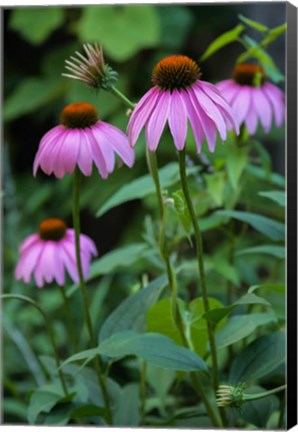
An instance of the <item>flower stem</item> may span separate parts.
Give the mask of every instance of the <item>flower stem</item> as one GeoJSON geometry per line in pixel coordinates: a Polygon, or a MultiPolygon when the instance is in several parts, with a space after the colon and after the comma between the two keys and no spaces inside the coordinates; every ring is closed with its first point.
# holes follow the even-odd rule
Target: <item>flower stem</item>
{"type": "Polygon", "coordinates": [[[142,361],[140,375],[140,394],[141,414],[141,422],[140,426],[144,425],[145,423],[145,419],[146,399],[146,377],[147,365],[146,361],[142,361]]]}
{"type": "Polygon", "coordinates": [[[67,328],[70,342],[71,342],[72,349],[75,353],[76,349],[76,340],[74,332],[74,328],[73,319],[68,299],[65,291],[65,287],[63,286],[59,286],[64,305],[65,317],[66,315],[67,328]]]}
{"type": "Polygon", "coordinates": [[[1,297],[4,299],[16,299],[24,301],[34,306],[41,314],[44,320],[45,325],[50,341],[52,345],[54,355],[58,374],[64,394],[67,396],[68,394],[64,376],[62,371],[60,368],[60,361],[58,349],[55,341],[54,332],[50,322],[46,314],[39,304],[30,298],[22,295],[16,294],[3,294],[1,297]]]}
{"type": "MultiPolygon", "coordinates": [[[[73,224],[75,232],[75,243],[77,264],[80,286],[82,296],[84,305],[84,315],[89,335],[91,348],[96,348],[97,345],[93,330],[90,314],[89,312],[90,308],[90,304],[88,292],[83,276],[81,259],[80,248],[80,212],[79,207],[80,185],[80,180],[81,174],[78,168],[76,168],[74,173],[73,186],[73,224]]],[[[95,369],[104,400],[106,411],[106,417],[108,424],[112,424],[112,416],[110,407],[109,398],[104,377],[102,373],[102,369],[99,355],[94,360],[95,369]]]]}
{"type": "MultiPolygon", "coordinates": [[[[187,205],[191,219],[194,230],[196,250],[197,256],[201,290],[202,291],[203,303],[205,312],[209,312],[209,304],[206,286],[204,267],[202,238],[196,214],[193,205],[188,186],[186,174],[185,155],[185,147],[183,150],[178,152],[180,173],[181,183],[187,205]]],[[[218,382],[217,373],[218,375],[217,356],[214,338],[213,329],[209,321],[207,321],[208,336],[211,354],[213,370],[213,382],[214,390],[216,391],[218,387],[218,382]]]]}
{"type": "Polygon", "coordinates": [[[135,104],[128,99],[121,91],[114,86],[112,86],[109,91],[112,93],[119,99],[129,108],[133,109],[135,108],[135,104]]]}
{"type": "Polygon", "coordinates": [[[287,385],[283,385],[276,388],[272,389],[268,391],[263,392],[254,394],[243,394],[243,398],[246,402],[249,401],[261,399],[271,395],[279,392],[286,389],[287,385]]]}

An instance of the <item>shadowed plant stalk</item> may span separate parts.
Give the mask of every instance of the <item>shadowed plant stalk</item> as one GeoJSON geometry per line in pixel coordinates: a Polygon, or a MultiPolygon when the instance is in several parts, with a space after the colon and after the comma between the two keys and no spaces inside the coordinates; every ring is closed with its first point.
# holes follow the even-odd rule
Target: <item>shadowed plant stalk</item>
{"type": "MultiPolygon", "coordinates": [[[[80,186],[81,174],[78,168],[76,168],[74,173],[73,182],[73,224],[75,232],[75,241],[77,265],[79,279],[79,283],[83,300],[84,308],[84,316],[90,340],[90,348],[96,348],[97,346],[90,315],[90,304],[88,292],[83,275],[80,251],[80,212],[79,208],[80,186]]],[[[98,379],[99,385],[101,389],[104,401],[106,412],[106,419],[108,424],[112,425],[112,416],[106,384],[105,378],[102,372],[101,362],[98,355],[94,360],[95,369],[98,379]]]]}

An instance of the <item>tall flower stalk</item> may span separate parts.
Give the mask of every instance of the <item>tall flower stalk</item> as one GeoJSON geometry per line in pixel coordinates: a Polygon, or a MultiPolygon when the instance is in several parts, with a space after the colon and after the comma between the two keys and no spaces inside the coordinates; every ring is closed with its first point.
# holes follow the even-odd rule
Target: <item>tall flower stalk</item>
{"type": "MultiPolygon", "coordinates": [[[[84,316],[90,340],[90,344],[91,348],[96,348],[97,346],[96,340],[93,329],[90,313],[90,302],[88,293],[83,274],[80,250],[80,211],[79,207],[80,187],[80,182],[81,174],[77,167],[74,172],[73,181],[73,224],[75,232],[75,244],[77,265],[79,277],[79,283],[83,300],[84,310],[84,316]]],[[[112,416],[106,382],[102,370],[101,361],[98,355],[94,360],[94,365],[98,380],[102,393],[106,411],[106,417],[108,424],[112,425],[112,416]]]]}

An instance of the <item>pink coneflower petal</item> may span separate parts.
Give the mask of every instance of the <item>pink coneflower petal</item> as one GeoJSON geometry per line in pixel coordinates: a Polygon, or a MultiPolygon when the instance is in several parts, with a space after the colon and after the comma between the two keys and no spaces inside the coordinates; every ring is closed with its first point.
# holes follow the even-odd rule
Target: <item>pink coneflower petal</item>
{"type": "Polygon", "coordinates": [[[171,95],[169,91],[167,91],[160,94],[157,100],[156,105],[146,125],[146,139],[148,146],[151,151],[155,151],[158,145],[159,141],[167,120],[171,101],[171,95]]]}
{"type": "Polygon", "coordinates": [[[187,112],[187,115],[189,119],[191,126],[195,138],[198,154],[201,150],[202,144],[204,137],[204,133],[200,122],[197,115],[194,107],[190,99],[189,95],[185,90],[183,96],[187,112]]]}
{"type": "Polygon", "coordinates": [[[173,136],[175,146],[178,150],[182,150],[184,147],[186,138],[187,130],[187,120],[186,111],[183,98],[179,92],[179,91],[175,89],[172,94],[171,100],[171,104],[169,112],[168,120],[170,129],[173,136]]]}
{"type": "MultiPolygon", "coordinates": [[[[79,153],[80,147],[80,140],[81,142],[80,134],[80,130],[76,129],[68,130],[68,134],[65,137],[63,144],[63,147],[60,152],[61,164],[60,163],[61,168],[59,169],[60,178],[66,173],[71,173],[74,171],[77,161],[79,153]]],[[[59,172],[56,170],[57,173],[59,172]]],[[[59,178],[58,174],[57,177],[59,178]]]]}
{"type": "Polygon", "coordinates": [[[114,151],[125,163],[128,167],[132,167],[134,163],[135,157],[133,149],[127,145],[127,136],[121,131],[117,128],[103,121],[98,124],[96,129],[100,131],[102,135],[104,135],[109,144],[114,151]]]}
{"type": "Polygon", "coordinates": [[[252,135],[256,132],[258,120],[256,112],[252,101],[251,105],[251,109],[248,111],[247,116],[245,122],[246,127],[250,134],[251,135],[252,135]]]}
{"type": "Polygon", "coordinates": [[[191,88],[189,91],[191,101],[195,110],[198,120],[200,123],[202,127],[210,151],[213,152],[215,148],[216,140],[216,130],[214,122],[207,116],[201,107],[199,103],[193,90],[191,88]]]}
{"type": "Polygon", "coordinates": [[[251,91],[248,86],[242,86],[242,87],[239,91],[236,96],[233,100],[232,107],[239,124],[242,124],[244,121],[251,105],[251,100],[252,98],[251,91]]]}
{"type": "Polygon", "coordinates": [[[38,243],[40,240],[38,235],[37,234],[33,234],[29,236],[21,243],[20,248],[20,253],[23,253],[34,244],[38,243]]]}
{"type": "Polygon", "coordinates": [[[261,88],[254,88],[252,93],[253,103],[256,111],[260,119],[265,132],[268,133],[270,129],[272,121],[272,109],[269,102],[267,98],[264,94],[261,88]]]}
{"type": "Polygon", "coordinates": [[[215,123],[220,135],[222,139],[222,140],[226,140],[227,134],[226,126],[220,111],[210,98],[205,94],[201,88],[198,85],[193,87],[196,94],[197,98],[200,102],[200,104],[202,108],[209,118],[215,123]]]}
{"type": "Polygon", "coordinates": [[[274,114],[275,120],[275,124],[278,128],[279,127],[281,126],[284,120],[284,114],[285,110],[284,105],[284,95],[279,88],[275,86],[268,82],[263,85],[263,89],[266,95],[270,102],[271,102],[274,114]]]}
{"type": "Polygon", "coordinates": [[[151,114],[154,107],[159,96],[159,92],[154,88],[152,88],[143,96],[139,102],[134,110],[128,125],[127,131],[131,145],[134,146],[142,129],[145,125],[148,119],[151,114]]]}
{"type": "Polygon", "coordinates": [[[74,253],[73,248],[69,249],[69,244],[64,242],[62,242],[60,246],[61,250],[61,257],[63,261],[63,263],[72,280],[76,283],[80,282],[79,281],[78,271],[77,268],[75,252],[74,253]]]}
{"type": "Polygon", "coordinates": [[[39,259],[39,257],[43,249],[43,244],[39,239],[39,242],[34,244],[29,247],[22,253],[21,252],[21,257],[16,267],[15,276],[17,280],[23,279],[25,283],[29,283],[31,274],[33,271],[39,259]]]}
{"type": "MultiPolygon", "coordinates": [[[[78,158],[78,165],[83,174],[87,176],[90,176],[92,172],[92,161],[93,163],[92,154],[92,143],[90,142],[88,132],[84,131],[86,130],[81,130],[80,133],[81,137],[79,153],[78,158]]],[[[108,174],[107,171],[105,164],[103,162],[102,167],[100,173],[103,178],[106,178],[108,174]]]]}
{"type": "Polygon", "coordinates": [[[109,174],[113,171],[115,163],[115,158],[114,151],[109,142],[106,136],[100,132],[99,128],[95,127],[92,129],[93,153],[93,159],[96,165],[101,173],[101,168],[102,163],[104,163],[109,174]]]}

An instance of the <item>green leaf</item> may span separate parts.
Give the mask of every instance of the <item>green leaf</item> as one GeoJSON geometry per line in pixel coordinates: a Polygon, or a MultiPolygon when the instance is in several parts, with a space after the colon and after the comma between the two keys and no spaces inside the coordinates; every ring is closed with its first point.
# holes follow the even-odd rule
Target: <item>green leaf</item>
{"type": "Polygon", "coordinates": [[[274,333],[264,335],[254,341],[246,347],[237,355],[232,364],[230,372],[230,382],[233,384],[237,384],[241,382],[249,382],[257,380],[269,374],[285,361],[285,335],[281,332],[276,332],[274,333]]]}
{"type": "Polygon", "coordinates": [[[10,121],[21,116],[32,112],[55,100],[64,93],[65,89],[60,83],[57,84],[56,80],[43,79],[31,77],[23,80],[7,98],[4,106],[3,117],[5,121],[10,121]]]}
{"type": "Polygon", "coordinates": [[[144,243],[135,243],[114,250],[104,255],[100,258],[92,263],[90,273],[90,279],[97,277],[101,275],[108,274],[114,271],[119,268],[128,267],[134,263],[141,258],[147,256],[150,252],[148,245],[144,243]]]}
{"type": "MultiPolygon", "coordinates": [[[[266,429],[268,419],[275,410],[278,409],[279,401],[277,397],[273,395],[260,399],[247,402],[242,406],[241,411],[241,417],[249,423],[254,425],[261,429],[266,429]]],[[[253,393],[259,393],[265,391],[265,389],[259,386],[254,386],[244,390],[248,394],[253,393]]]]}
{"type": "Polygon", "coordinates": [[[218,254],[216,254],[211,257],[208,257],[208,261],[211,265],[211,269],[221,275],[226,279],[231,282],[235,285],[238,286],[240,282],[238,273],[235,267],[235,266],[230,264],[225,256],[218,254]]]}
{"type": "Polygon", "coordinates": [[[239,36],[245,28],[246,27],[240,24],[236,26],[236,27],[229,31],[224,33],[214,40],[200,58],[200,62],[204,61],[212,55],[217,51],[228,44],[237,40],[239,36]]]}
{"type": "Polygon", "coordinates": [[[76,419],[78,418],[94,416],[104,417],[106,412],[107,411],[103,408],[96,405],[90,404],[80,406],[73,409],[70,413],[70,418],[76,419]]]}
{"type": "Polygon", "coordinates": [[[60,7],[42,7],[38,8],[34,7],[21,8],[21,7],[12,11],[12,14],[9,23],[10,28],[19,32],[24,39],[33,44],[36,45],[40,44],[45,41],[54,30],[61,26],[64,20],[64,8],[60,7]]]}
{"type": "Polygon", "coordinates": [[[250,19],[240,14],[238,16],[240,20],[249,26],[261,32],[264,32],[269,30],[268,27],[260,23],[250,19]]]}
{"type": "Polygon", "coordinates": [[[247,145],[239,146],[230,143],[227,154],[227,170],[229,179],[234,190],[237,190],[239,186],[239,180],[244,169],[247,163],[248,155],[250,148],[251,147],[247,145]]]}
{"type": "Polygon", "coordinates": [[[285,179],[282,175],[275,173],[270,174],[272,175],[268,175],[264,169],[250,164],[247,164],[246,168],[245,166],[245,171],[254,176],[260,179],[265,180],[275,185],[276,186],[283,188],[285,187],[285,179]]]}
{"type": "MultiPolygon", "coordinates": [[[[145,197],[150,194],[155,193],[155,188],[153,180],[151,175],[146,175],[132,181],[128,184],[119,189],[112,197],[108,199],[98,211],[96,215],[97,217],[101,216],[109,210],[125,202],[131,201],[137,199],[141,199],[145,197]]],[[[177,163],[170,163],[164,167],[159,170],[160,181],[163,188],[169,187],[179,181],[179,168],[177,163]]],[[[192,174],[198,170],[198,167],[194,167],[188,170],[188,174],[192,174]]]]}
{"type": "Polygon", "coordinates": [[[251,286],[248,291],[249,293],[253,293],[255,290],[260,289],[267,289],[276,292],[284,293],[285,291],[285,285],[283,284],[273,284],[267,283],[269,284],[255,285],[251,286]]]}
{"type": "Polygon", "coordinates": [[[214,201],[217,206],[221,206],[223,203],[223,197],[224,189],[226,181],[226,173],[224,172],[214,172],[216,173],[209,174],[205,174],[204,177],[206,181],[207,185],[207,188],[208,192],[214,201]]]}
{"type": "Polygon", "coordinates": [[[151,48],[158,45],[160,37],[160,29],[158,15],[154,6],[150,5],[121,5],[106,6],[85,7],[77,27],[78,34],[82,42],[89,41],[97,41],[103,45],[104,51],[112,59],[120,62],[128,59],[144,48],[151,48]]]}
{"type": "Polygon", "coordinates": [[[135,330],[144,331],[146,324],[146,314],[149,308],[156,302],[167,283],[167,276],[162,276],[149,283],[148,286],[137,293],[125,299],[108,317],[103,324],[99,334],[99,338],[101,342],[109,338],[113,334],[122,330],[135,330]]]}
{"type": "Polygon", "coordinates": [[[114,416],[113,422],[113,426],[122,426],[129,427],[138,426],[140,423],[140,412],[139,408],[140,392],[139,385],[136,383],[132,383],[125,385],[122,389],[118,404],[117,409],[114,416]]]}
{"type": "Polygon", "coordinates": [[[155,333],[149,333],[141,334],[131,331],[122,331],[112,335],[112,337],[104,341],[99,347],[78,353],[68,358],[61,366],[79,360],[91,359],[99,354],[118,359],[130,355],[135,355],[142,358],[146,361],[163,368],[180,371],[207,371],[207,367],[203,360],[198,355],[183,347],[176,345],[172,340],[165,336],[155,333]]]}
{"type": "Polygon", "coordinates": [[[238,250],[235,255],[238,256],[249,254],[263,254],[272,256],[277,258],[284,259],[285,257],[285,247],[281,246],[269,245],[264,245],[260,246],[257,246],[249,248],[238,250]]]}
{"type": "Polygon", "coordinates": [[[268,312],[264,313],[256,313],[248,315],[238,315],[231,317],[226,325],[217,333],[215,337],[216,343],[217,348],[222,348],[233,344],[243,339],[248,336],[255,331],[258,326],[267,324],[277,320],[276,315],[272,312],[268,312]]]}
{"type": "Polygon", "coordinates": [[[275,202],[282,207],[285,207],[286,201],[286,193],[283,191],[266,191],[264,192],[259,192],[258,194],[265,197],[270,199],[275,202]]]}
{"type": "Polygon", "coordinates": [[[270,154],[265,147],[261,142],[253,138],[254,139],[250,139],[250,143],[254,146],[255,149],[259,154],[261,160],[262,166],[263,167],[268,178],[270,179],[270,177],[272,169],[272,163],[270,154]]]}
{"type": "Polygon", "coordinates": [[[216,212],[216,214],[233,218],[247,223],[257,230],[271,239],[276,241],[280,240],[284,240],[285,236],[285,228],[283,224],[267,217],[260,215],[252,213],[240,211],[224,210],[220,210],[216,212]]]}
{"type": "Polygon", "coordinates": [[[65,396],[61,392],[57,390],[56,392],[51,391],[46,391],[41,389],[37,389],[31,396],[28,408],[28,420],[29,424],[34,424],[38,416],[42,411],[47,413],[65,396]]]}
{"type": "Polygon", "coordinates": [[[172,194],[172,196],[174,200],[174,205],[177,212],[179,218],[182,224],[187,235],[189,235],[191,231],[192,226],[191,219],[188,208],[186,202],[184,194],[182,189],[179,190],[172,194]]]}
{"type": "Polygon", "coordinates": [[[270,306],[270,303],[266,300],[265,299],[250,292],[249,292],[243,296],[237,301],[235,303],[236,305],[247,304],[261,304],[265,305],[270,306]]]}
{"type": "Polygon", "coordinates": [[[186,7],[172,4],[167,6],[161,5],[157,6],[157,11],[159,15],[161,23],[161,36],[160,45],[168,49],[173,49],[177,50],[177,48],[182,47],[185,42],[188,35],[191,30],[191,27],[194,20],[194,17],[190,10],[186,7]]]}

